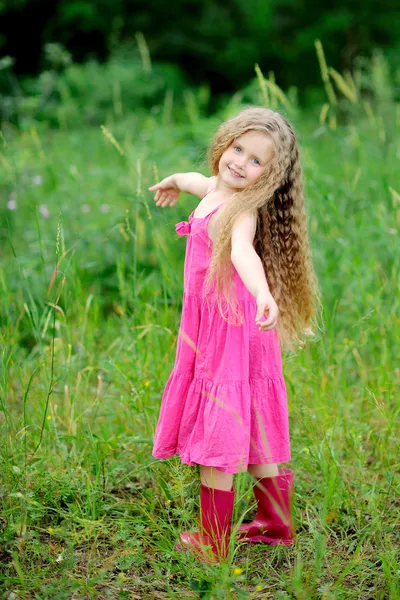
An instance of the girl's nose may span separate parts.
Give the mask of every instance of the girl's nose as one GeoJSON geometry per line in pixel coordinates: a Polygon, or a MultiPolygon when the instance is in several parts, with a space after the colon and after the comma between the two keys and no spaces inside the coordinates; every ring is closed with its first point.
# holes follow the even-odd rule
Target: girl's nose
{"type": "Polygon", "coordinates": [[[240,156],[236,157],[235,163],[238,167],[243,168],[244,168],[245,164],[245,160],[242,156],[238,157],[240,156]]]}

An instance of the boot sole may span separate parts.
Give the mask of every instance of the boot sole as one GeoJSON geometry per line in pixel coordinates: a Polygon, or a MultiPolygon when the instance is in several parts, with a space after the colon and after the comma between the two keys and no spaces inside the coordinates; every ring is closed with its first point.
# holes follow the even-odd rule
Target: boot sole
{"type": "MultiPolygon", "coordinates": [[[[239,541],[243,541],[249,543],[264,543],[270,545],[284,545],[288,546],[294,544],[294,538],[271,538],[261,533],[257,535],[248,536],[248,529],[244,528],[249,524],[243,524],[241,527],[245,527],[242,529],[239,528],[236,534],[236,539],[239,541]]],[[[231,534],[233,534],[233,525],[231,528],[231,534]]]]}

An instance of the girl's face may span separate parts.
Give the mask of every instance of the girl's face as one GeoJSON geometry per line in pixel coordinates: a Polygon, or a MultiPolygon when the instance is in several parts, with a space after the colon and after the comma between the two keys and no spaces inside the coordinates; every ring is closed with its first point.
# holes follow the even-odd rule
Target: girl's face
{"type": "Polygon", "coordinates": [[[266,166],[272,157],[274,152],[273,140],[266,134],[255,130],[251,130],[241,135],[232,142],[222,155],[219,162],[219,175],[222,179],[229,187],[237,189],[243,189],[257,181],[264,171],[266,166]]]}

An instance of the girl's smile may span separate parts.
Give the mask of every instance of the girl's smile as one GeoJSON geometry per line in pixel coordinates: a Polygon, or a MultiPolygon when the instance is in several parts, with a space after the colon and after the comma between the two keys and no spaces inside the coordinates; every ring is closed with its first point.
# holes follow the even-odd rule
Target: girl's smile
{"type": "Polygon", "coordinates": [[[241,178],[244,176],[236,172],[233,168],[234,167],[229,166],[228,167],[230,171],[233,176],[233,177],[237,178],[241,178]]]}

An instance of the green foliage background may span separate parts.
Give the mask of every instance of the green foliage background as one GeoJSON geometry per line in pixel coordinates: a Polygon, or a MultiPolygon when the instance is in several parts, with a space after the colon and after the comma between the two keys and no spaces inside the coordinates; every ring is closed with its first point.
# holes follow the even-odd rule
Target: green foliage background
{"type": "Polygon", "coordinates": [[[141,32],[145,37],[154,61],[173,63],[181,68],[195,85],[210,81],[214,93],[231,92],[246,84],[251,77],[254,63],[258,62],[267,73],[270,69],[279,74],[278,83],[284,87],[294,85],[300,88],[315,86],[318,82],[317,71],[309,66],[315,63],[313,44],[317,37],[321,39],[330,64],[341,71],[353,67],[354,59],[359,56],[369,56],[374,48],[381,48],[393,66],[398,62],[400,43],[400,7],[394,0],[336,0],[333,4],[314,0],[226,0],[222,3],[215,0],[173,0],[169,2],[154,0],[150,3],[143,0],[63,0],[38,2],[34,0],[1,0],[0,5],[0,54],[16,57],[16,71],[20,74],[36,74],[44,68],[42,49],[45,44],[57,42],[65,46],[77,63],[90,58],[107,59],[121,44],[132,42],[136,33],[141,32]]]}

